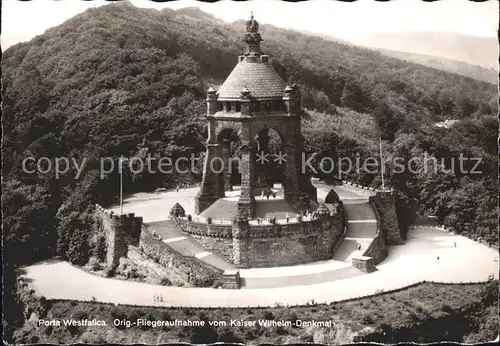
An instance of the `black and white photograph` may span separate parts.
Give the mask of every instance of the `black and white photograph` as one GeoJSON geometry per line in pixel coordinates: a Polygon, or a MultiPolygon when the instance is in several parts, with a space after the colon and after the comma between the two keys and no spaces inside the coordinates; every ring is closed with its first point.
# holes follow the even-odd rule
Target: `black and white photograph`
{"type": "Polygon", "coordinates": [[[429,343],[497,344],[500,336],[499,299],[499,1],[439,0],[347,1],[335,0],[161,1],[5,0],[1,2],[2,218],[3,343],[10,345],[135,344],[319,345],[429,343]]]}

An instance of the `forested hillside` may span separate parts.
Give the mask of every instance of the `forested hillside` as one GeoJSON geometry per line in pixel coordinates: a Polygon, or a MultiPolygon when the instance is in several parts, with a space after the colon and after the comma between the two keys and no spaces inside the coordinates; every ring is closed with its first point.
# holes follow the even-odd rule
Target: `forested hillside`
{"type": "Polygon", "coordinates": [[[411,53],[389,50],[379,50],[385,55],[399,59],[417,63],[426,66],[454,73],[495,84],[498,82],[498,68],[488,68],[476,65],[468,64],[460,61],[447,59],[435,56],[411,53]]]}
{"type": "MultiPolygon", "coordinates": [[[[93,203],[107,204],[116,201],[119,183],[116,171],[101,179],[99,175],[100,159],[105,157],[162,156],[174,157],[203,151],[206,134],[205,121],[201,118],[205,112],[205,92],[210,84],[217,85],[230,73],[242,51],[243,22],[227,24],[195,9],[157,11],[116,4],[88,10],[26,43],[17,44],[4,52],[2,64],[3,78],[3,204],[4,258],[7,265],[19,265],[20,252],[25,263],[58,255],[75,262],[85,261],[94,249],[88,239],[91,220],[88,213],[93,203]],[[59,180],[52,174],[29,174],[22,171],[23,158],[30,157],[71,157],[80,162],[85,159],[85,169],[76,180],[77,169],[73,167],[59,180]]],[[[285,78],[293,78],[301,87],[305,112],[303,127],[307,150],[321,155],[354,157],[358,152],[362,157],[378,155],[378,136],[383,136],[385,153],[408,160],[425,152],[441,157],[476,156],[483,159],[481,166],[485,174],[473,176],[453,173],[389,174],[387,183],[396,189],[401,226],[405,230],[420,209],[435,211],[441,222],[461,233],[487,238],[497,243],[497,183],[496,179],[497,89],[491,84],[387,57],[373,51],[341,44],[262,24],[263,50],[270,55],[277,70],[285,78]],[[452,129],[435,128],[433,123],[444,119],[461,119],[452,129]]],[[[124,171],[125,193],[155,189],[159,186],[174,186],[182,176],[144,173],[137,175],[124,171]]],[[[379,186],[379,176],[352,173],[345,178],[379,186]]]]}

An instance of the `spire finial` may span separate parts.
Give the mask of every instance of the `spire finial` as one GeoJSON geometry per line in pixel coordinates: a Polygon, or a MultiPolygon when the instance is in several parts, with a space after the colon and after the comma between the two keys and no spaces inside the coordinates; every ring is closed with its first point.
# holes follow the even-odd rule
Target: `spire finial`
{"type": "Polygon", "coordinates": [[[247,33],[246,34],[243,41],[246,43],[247,47],[245,55],[254,55],[258,56],[261,54],[260,47],[260,43],[262,40],[261,36],[259,32],[259,26],[258,22],[254,18],[254,14],[251,10],[251,18],[246,23],[246,29],[247,33]]]}

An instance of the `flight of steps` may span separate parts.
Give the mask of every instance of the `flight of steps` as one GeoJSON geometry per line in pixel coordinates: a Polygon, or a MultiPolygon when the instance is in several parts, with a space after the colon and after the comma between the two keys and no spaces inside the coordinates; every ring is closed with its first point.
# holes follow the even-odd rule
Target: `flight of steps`
{"type": "Polygon", "coordinates": [[[367,199],[360,199],[358,200],[344,200],[343,203],[346,211],[348,222],[348,228],[345,237],[334,254],[333,258],[339,261],[343,261],[352,264],[352,258],[356,256],[361,256],[377,233],[377,225],[375,213],[367,199]],[[358,250],[359,245],[361,245],[361,250],[358,250]]]}
{"type": "Polygon", "coordinates": [[[175,226],[172,220],[164,220],[166,221],[153,222],[144,224],[150,229],[162,237],[163,242],[181,254],[187,256],[192,256],[204,262],[222,270],[235,270],[234,266],[222,257],[207,250],[193,238],[185,234],[175,226]]]}

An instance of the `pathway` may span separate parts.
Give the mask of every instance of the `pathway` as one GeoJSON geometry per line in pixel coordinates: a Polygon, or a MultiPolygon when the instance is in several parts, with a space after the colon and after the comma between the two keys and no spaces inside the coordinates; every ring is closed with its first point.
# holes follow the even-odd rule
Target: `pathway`
{"type": "Polygon", "coordinates": [[[372,273],[345,279],[309,285],[306,290],[303,286],[233,290],[202,288],[188,288],[157,286],[144,283],[116,280],[92,275],[72,266],[66,262],[41,263],[27,267],[25,276],[32,280],[30,284],[39,294],[51,299],[92,300],[93,296],[98,301],[123,304],[167,306],[222,307],[273,306],[277,303],[293,305],[304,304],[310,302],[325,303],[370,295],[379,290],[393,290],[426,280],[432,281],[453,282],[485,281],[491,273],[498,279],[498,252],[464,237],[429,228],[418,228],[410,232],[406,245],[390,247],[388,258],[378,266],[378,270],[372,273]],[[154,294],[163,294],[164,302],[153,302],[154,294]],[[440,257],[439,263],[436,256],[440,257]]]}
{"type": "MultiPolygon", "coordinates": [[[[293,305],[305,304],[313,300],[318,303],[336,301],[369,295],[379,290],[393,290],[425,280],[447,282],[485,281],[491,274],[498,278],[498,252],[474,241],[436,229],[420,227],[410,232],[405,246],[390,247],[387,259],[377,266],[377,272],[360,275],[358,270],[350,266],[350,259],[357,251],[357,244],[371,238],[376,232],[375,216],[367,201],[370,193],[339,185],[335,189],[344,202],[349,220],[347,237],[337,252],[334,260],[313,263],[305,265],[275,268],[259,268],[240,271],[244,284],[251,289],[233,290],[202,288],[167,287],[100,277],[89,274],[65,262],[54,261],[33,265],[26,268],[28,278],[32,279],[31,285],[40,294],[50,299],[95,300],[112,303],[146,305],[207,307],[219,306],[224,307],[273,306],[277,303],[293,305]],[[163,294],[164,302],[153,302],[154,294],[163,294]],[[300,286],[305,282],[309,283],[308,287],[300,286]]],[[[186,241],[187,237],[176,229],[167,221],[152,223],[158,220],[163,220],[175,202],[180,201],[188,214],[195,203],[190,204],[198,189],[190,189],[156,195],[151,194],[135,195],[125,203],[124,212],[135,211],[137,215],[143,215],[145,222],[151,223],[169,245],[186,254],[195,256],[216,266],[230,265],[221,258],[204,250],[198,243],[186,241]]],[[[318,198],[324,199],[330,187],[318,186],[318,198]]]]}

